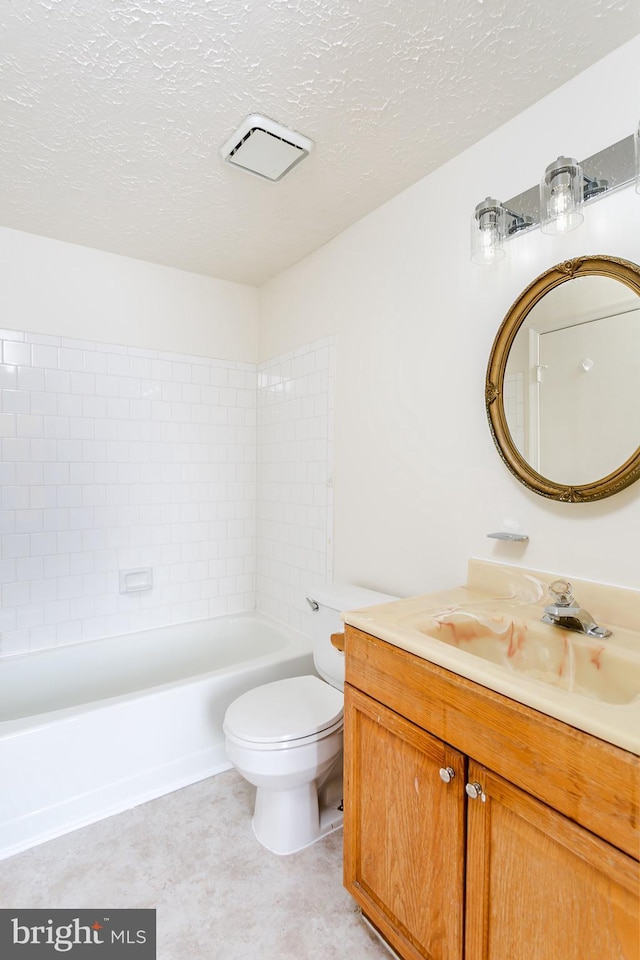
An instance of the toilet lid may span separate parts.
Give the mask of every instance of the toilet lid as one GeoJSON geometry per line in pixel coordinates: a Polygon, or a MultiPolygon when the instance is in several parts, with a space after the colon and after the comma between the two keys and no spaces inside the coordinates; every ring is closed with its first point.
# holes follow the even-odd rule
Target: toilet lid
{"type": "Polygon", "coordinates": [[[334,725],[342,719],[344,698],[342,693],[316,677],[311,675],[285,679],[257,687],[238,697],[227,709],[224,722],[225,733],[242,740],[257,743],[267,743],[293,741],[320,733],[334,725]]]}

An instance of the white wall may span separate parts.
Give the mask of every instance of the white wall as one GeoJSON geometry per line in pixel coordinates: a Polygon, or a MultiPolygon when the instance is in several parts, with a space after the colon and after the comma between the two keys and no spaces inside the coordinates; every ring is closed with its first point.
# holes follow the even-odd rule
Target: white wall
{"type": "Polygon", "coordinates": [[[463,582],[468,556],[499,559],[576,576],[633,586],[639,583],[640,482],[612,498],[592,504],[560,504],[532,494],[507,471],[493,445],[484,410],[484,376],[492,342],[500,322],[520,291],[538,274],[562,259],[581,254],[611,254],[640,262],[640,197],[629,187],[588,207],[583,227],[563,237],[548,237],[536,231],[509,244],[507,258],[489,268],[472,265],[469,254],[469,223],[474,206],[488,194],[505,200],[537,183],[546,165],[562,153],[583,158],[630,134],[639,122],[640,37],[623,47],[264,286],[260,292],[259,359],[266,358],[334,333],[337,341],[335,449],[335,577],[397,593],[412,594],[463,582]],[[526,548],[487,540],[485,534],[508,527],[520,529],[531,537],[526,548]]]}
{"type": "Polygon", "coordinates": [[[256,362],[257,292],[253,287],[206,277],[81,246],[0,227],[0,303],[2,307],[1,328],[45,334],[236,361],[256,362]]]}

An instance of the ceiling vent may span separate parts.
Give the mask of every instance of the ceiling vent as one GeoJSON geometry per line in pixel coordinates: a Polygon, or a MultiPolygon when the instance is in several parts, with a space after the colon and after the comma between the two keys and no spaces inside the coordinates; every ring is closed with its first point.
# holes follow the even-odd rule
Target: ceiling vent
{"type": "Polygon", "coordinates": [[[232,136],[220,147],[220,154],[225,162],[256,176],[275,182],[281,180],[292,168],[309,154],[313,147],[313,141],[308,138],[258,114],[252,114],[246,118],[232,136]]]}

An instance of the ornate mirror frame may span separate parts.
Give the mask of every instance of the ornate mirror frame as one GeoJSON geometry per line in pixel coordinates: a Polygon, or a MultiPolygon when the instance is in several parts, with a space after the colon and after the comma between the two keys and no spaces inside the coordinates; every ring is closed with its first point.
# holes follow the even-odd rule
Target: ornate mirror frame
{"type": "Polygon", "coordinates": [[[488,364],[485,387],[485,400],[487,413],[493,438],[501,457],[511,472],[531,491],[554,500],[572,502],[585,502],[603,499],[617,493],[640,478],[640,447],[613,472],[602,478],[586,484],[573,486],[558,483],[537,473],[523,457],[513,442],[506,418],[503,394],[504,379],[509,353],[516,335],[533,307],[550,291],[561,284],[576,278],[586,276],[601,276],[613,278],[624,284],[640,297],[640,267],[628,261],[611,257],[594,255],[576,258],[556,265],[539,276],[523,291],[506,315],[495,338],[488,364]]]}

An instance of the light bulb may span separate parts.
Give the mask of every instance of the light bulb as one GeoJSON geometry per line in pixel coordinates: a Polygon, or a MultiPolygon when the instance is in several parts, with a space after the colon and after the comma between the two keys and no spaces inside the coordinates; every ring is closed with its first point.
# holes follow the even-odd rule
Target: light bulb
{"type": "Polygon", "coordinates": [[[504,232],[504,210],[499,202],[490,197],[476,206],[472,220],[472,262],[487,265],[505,258],[505,252],[503,248],[504,232]]]}
{"type": "Polygon", "coordinates": [[[556,228],[558,233],[566,233],[571,227],[569,226],[570,220],[568,216],[572,207],[572,200],[570,188],[565,183],[555,188],[552,188],[549,204],[549,214],[556,222],[556,228]]]}
{"type": "Polygon", "coordinates": [[[583,200],[583,176],[581,166],[572,158],[560,157],[547,167],[540,187],[541,228],[543,232],[553,234],[566,233],[580,225],[583,220],[582,208],[583,200]]]}

